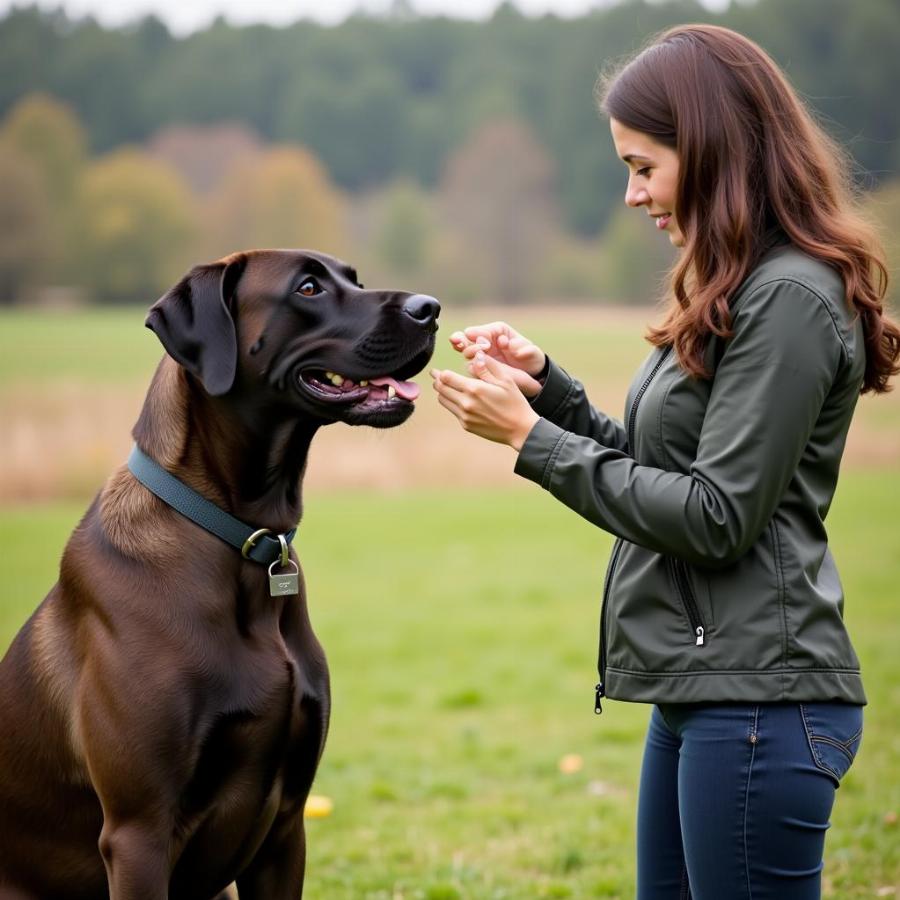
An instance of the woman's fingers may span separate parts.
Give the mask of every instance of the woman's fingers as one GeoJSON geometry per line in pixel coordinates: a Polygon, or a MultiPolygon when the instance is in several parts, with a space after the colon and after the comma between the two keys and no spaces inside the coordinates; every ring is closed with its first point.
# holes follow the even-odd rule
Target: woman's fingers
{"type": "MultiPolygon", "coordinates": [[[[488,353],[487,357],[495,362],[506,378],[512,381],[526,397],[534,397],[540,392],[542,385],[526,371],[524,365],[517,360],[513,360],[512,365],[503,359],[498,360],[493,354],[488,353]]],[[[467,369],[472,376],[479,377],[479,371],[476,370],[475,359],[479,349],[473,347],[470,353],[468,347],[464,354],[468,360],[467,369]]],[[[529,368],[535,368],[532,364],[529,368]]]]}
{"type": "Polygon", "coordinates": [[[433,385],[441,405],[453,413],[465,430],[487,439],[519,448],[538,417],[521,394],[514,379],[505,365],[485,353],[480,353],[470,365],[476,377],[470,378],[449,370],[431,370],[433,385]]]}
{"type": "Polygon", "coordinates": [[[471,343],[462,350],[462,353],[465,358],[470,360],[473,359],[478,352],[485,352],[489,353],[493,356],[496,356],[496,352],[492,349],[491,345],[482,339],[479,339],[479,341],[475,343],[471,343]]]}
{"type": "Polygon", "coordinates": [[[483,381],[496,385],[504,387],[514,387],[514,383],[504,370],[504,366],[491,357],[483,353],[478,353],[475,358],[472,365],[474,373],[483,381]]]}
{"type": "Polygon", "coordinates": [[[490,345],[490,337],[486,334],[477,334],[470,338],[467,334],[461,331],[457,331],[452,333],[449,337],[451,344],[458,348],[469,346],[480,340],[484,345],[490,345]]]}
{"type": "Polygon", "coordinates": [[[457,346],[464,357],[471,360],[480,350],[484,350],[492,357],[502,362],[515,365],[522,361],[530,365],[542,352],[526,338],[520,336],[512,339],[505,335],[500,335],[495,339],[495,343],[492,347],[485,338],[479,337],[476,341],[457,346]]]}
{"type": "Polygon", "coordinates": [[[457,331],[451,337],[451,344],[469,360],[478,350],[478,344],[482,344],[484,349],[493,357],[508,364],[529,370],[542,367],[544,362],[544,352],[505,322],[494,322],[483,325],[469,326],[461,332],[457,331]]]}
{"type": "Polygon", "coordinates": [[[461,419],[462,412],[456,403],[440,394],[437,395],[438,403],[452,413],[457,419],[461,419]]]}
{"type": "Polygon", "coordinates": [[[466,358],[472,358],[479,348],[485,349],[489,349],[491,345],[490,339],[483,335],[477,336],[475,340],[470,340],[463,332],[455,332],[448,337],[451,345],[457,352],[461,352],[466,358]]]}
{"type": "Polygon", "coordinates": [[[460,422],[466,430],[470,430],[472,423],[472,416],[476,403],[474,395],[478,388],[479,383],[477,379],[465,377],[450,370],[432,370],[433,386],[438,396],[438,402],[452,413],[460,422]]]}
{"type": "Polygon", "coordinates": [[[527,339],[520,336],[510,341],[507,351],[508,355],[523,369],[530,374],[538,374],[545,364],[546,357],[543,351],[527,339]]]}
{"type": "Polygon", "coordinates": [[[474,377],[468,377],[450,370],[432,370],[431,374],[434,379],[434,386],[438,393],[462,409],[469,408],[486,385],[498,386],[505,389],[515,388],[515,383],[502,372],[502,364],[482,354],[479,359],[472,362],[469,367],[474,377]]]}
{"type": "Polygon", "coordinates": [[[457,392],[463,391],[467,386],[472,384],[472,379],[466,377],[452,370],[436,370],[431,370],[431,374],[437,384],[442,387],[457,392]]]}
{"type": "Polygon", "coordinates": [[[534,397],[542,387],[533,377],[543,368],[546,358],[543,351],[504,322],[494,322],[482,325],[470,326],[463,331],[453,332],[449,338],[451,344],[468,362],[468,373],[477,376],[481,374],[473,368],[472,363],[481,351],[488,358],[499,364],[504,375],[514,382],[525,396],[534,397]]]}
{"type": "Polygon", "coordinates": [[[512,337],[517,336],[517,332],[505,322],[498,321],[481,325],[471,326],[464,329],[464,335],[474,342],[480,336],[487,338],[491,343],[495,342],[499,336],[504,335],[508,337],[512,337]]]}

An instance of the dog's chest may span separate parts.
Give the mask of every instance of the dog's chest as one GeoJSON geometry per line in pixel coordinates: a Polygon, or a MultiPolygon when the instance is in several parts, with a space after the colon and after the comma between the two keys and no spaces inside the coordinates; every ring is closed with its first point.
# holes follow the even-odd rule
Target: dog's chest
{"type": "Polygon", "coordinates": [[[212,860],[221,861],[223,872],[231,877],[241,870],[280,817],[302,815],[302,806],[310,786],[325,735],[328,714],[327,683],[318,683],[306,657],[279,631],[252,629],[241,644],[233,649],[228,668],[230,677],[218,698],[210,691],[202,729],[198,733],[192,774],[184,792],[182,806],[185,811],[190,835],[180,866],[183,870],[195,870],[196,879],[203,880],[212,860]]]}

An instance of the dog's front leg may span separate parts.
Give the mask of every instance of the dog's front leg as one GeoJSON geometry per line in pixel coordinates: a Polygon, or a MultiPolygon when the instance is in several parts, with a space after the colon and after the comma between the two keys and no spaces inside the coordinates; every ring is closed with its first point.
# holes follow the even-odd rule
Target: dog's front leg
{"type": "MultiPolygon", "coordinates": [[[[110,900],[168,900],[172,862],[182,848],[176,841],[175,825],[179,799],[190,776],[190,760],[195,753],[191,736],[184,724],[189,695],[181,683],[151,665],[156,657],[126,657],[115,643],[104,646],[98,641],[91,649],[82,679],[77,731],[81,736],[85,763],[102,810],[104,820],[97,844],[106,868],[110,900]]],[[[148,639],[130,641],[127,645],[155,645],[148,639]]]]}
{"type": "Polygon", "coordinates": [[[241,900],[298,900],[302,896],[306,854],[303,816],[302,812],[275,822],[271,831],[248,867],[237,880],[238,893],[241,900]]]}
{"type": "Polygon", "coordinates": [[[167,900],[169,884],[169,862],[168,833],[147,822],[133,821],[115,822],[107,820],[104,824],[99,841],[99,847],[106,867],[111,900],[167,900]]]}

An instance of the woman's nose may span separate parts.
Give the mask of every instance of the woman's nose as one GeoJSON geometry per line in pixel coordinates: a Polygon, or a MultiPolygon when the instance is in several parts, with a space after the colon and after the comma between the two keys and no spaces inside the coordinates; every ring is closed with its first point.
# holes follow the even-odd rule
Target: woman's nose
{"type": "Polygon", "coordinates": [[[634,186],[629,179],[626,189],[625,198],[625,204],[631,207],[637,207],[646,204],[649,199],[649,195],[645,188],[638,186],[634,186]]]}

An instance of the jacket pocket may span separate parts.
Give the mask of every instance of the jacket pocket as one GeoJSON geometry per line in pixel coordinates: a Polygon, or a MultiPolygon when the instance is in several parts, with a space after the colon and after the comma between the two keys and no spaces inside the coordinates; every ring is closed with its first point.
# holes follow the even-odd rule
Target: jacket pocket
{"type": "Polygon", "coordinates": [[[832,776],[837,785],[850,767],[860,746],[863,726],[863,711],[860,705],[837,702],[813,702],[799,704],[802,720],[815,766],[832,776]]]}
{"type": "Polygon", "coordinates": [[[710,625],[708,611],[704,611],[699,607],[695,590],[688,566],[683,561],[669,556],[666,561],[668,572],[695,641],[696,646],[704,646],[706,639],[706,635],[710,625]]]}

